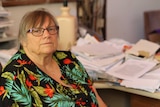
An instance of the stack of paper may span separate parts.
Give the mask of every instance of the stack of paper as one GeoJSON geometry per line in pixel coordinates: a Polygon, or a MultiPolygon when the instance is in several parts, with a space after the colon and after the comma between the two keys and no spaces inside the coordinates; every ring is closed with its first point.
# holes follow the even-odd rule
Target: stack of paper
{"type": "Polygon", "coordinates": [[[108,81],[112,81],[111,79],[113,76],[115,80],[113,82],[119,79],[123,81],[119,84],[126,87],[127,87],[139,89],[151,92],[155,92],[160,86],[160,69],[157,68],[158,61],[154,60],[154,56],[156,52],[159,48],[160,47],[158,44],[145,40],[141,39],[134,45],[133,45],[131,49],[126,51],[127,52],[122,52],[122,45],[121,48],[117,48],[115,44],[108,41],[100,42],[91,44],[87,44],[73,47],[71,50],[73,53],[77,55],[77,57],[82,63],[91,76],[95,79],[100,78],[104,78],[102,79],[108,81]],[[153,72],[150,72],[154,70],[156,69],[157,69],[157,70],[153,72]]]}
{"type": "Polygon", "coordinates": [[[88,44],[80,46],[73,46],[71,50],[73,53],[82,57],[86,58],[90,60],[97,59],[102,59],[115,56],[121,54],[122,54],[122,50],[117,49],[117,48],[110,43],[106,41],[102,42],[100,42],[92,44],[88,44]]]}
{"type": "Polygon", "coordinates": [[[144,60],[128,59],[130,60],[128,60],[119,66],[111,69],[112,70],[107,71],[107,73],[118,78],[123,79],[123,80],[120,85],[133,88],[145,90],[150,92],[154,92],[159,88],[160,84],[160,78],[159,80],[155,78],[149,78],[151,79],[147,78],[149,79],[145,78],[142,78],[144,75],[145,74],[155,67],[157,63],[155,62],[144,60]]]}
{"type": "Polygon", "coordinates": [[[155,59],[154,61],[154,56],[156,52],[159,48],[160,47],[158,44],[145,40],[141,39],[143,40],[139,40],[130,50],[126,51],[126,57],[127,55],[125,62],[117,67],[114,67],[106,72],[106,73],[121,79],[123,79],[123,81],[121,83],[122,86],[144,90],[151,92],[155,92],[160,86],[160,79],[158,74],[159,74],[160,69],[156,69],[158,68],[157,65],[159,62],[158,63],[155,59]]]}
{"type": "Polygon", "coordinates": [[[3,7],[0,7],[0,37],[2,38],[7,36],[6,33],[6,29],[9,29],[7,28],[13,24],[13,21],[9,19],[10,12],[6,11],[3,7]]]}
{"type": "Polygon", "coordinates": [[[160,84],[160,80],[154,79],[147,79],[139,78],[131,81],[127,80],[123,80],[121,84],[120,85],[133,88],[138,89],[144,90],[149,92],[153,92],[152,93],[156,91],[158,88],[159,90],[160,84]]]}
{"type": "MultiPolygon", "coordinates": [[[[124,58],[124,52],[123,54],[122,49],[120,49],[115,46],[111,43],[107,41],[103,41],[105,42],[95,42],[91,44],[80,45],[80,46],[78,45],[71,48],[71,50],[75,55],[76,53],[77,57],[84,66],[88,72],[89,71],[90,71],[89,74],[94,74],[91,72],[103,73],[103,76],[109,74],[104,73],[106,70],[111,68],[116,64],[119,62],[123,62],[122,61],[124,58]]],[[[93,76],[95,79],[94,75],[93,76]]]]}

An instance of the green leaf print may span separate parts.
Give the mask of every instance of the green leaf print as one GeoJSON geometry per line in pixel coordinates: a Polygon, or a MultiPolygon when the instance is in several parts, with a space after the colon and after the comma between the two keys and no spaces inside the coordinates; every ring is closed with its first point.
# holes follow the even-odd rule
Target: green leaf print
{"type": "Polygon", "coordinates": [[[38,86],[33,86],[33,87],[36,91],[36,93],[37,91],[39,95],[40,94],[42,96],[47,96],[46,92],[45,94],[44,91],[45,90],[44,87],[38,86]]]}
{"type": "Polygon", "coordinates": [[[44,101],[45,102],[49,104],[49,107],[75,107],[75,102],[70,98],[69,97],[62,94],[55,93],[53,97],[52,98],[48,97],[45,98],[44,101]]]}
{"type": "Polygon", "coordinates": [[[69,67],[68,66],[64,66],[65,71],[67,75],[68,76],[74,80],[78,83],[87,84],[85,81],[85,79],[86,78],[82,77],[82,73],[84,72],[79,72],[78,70],[74,68],[73,70],[72,68],[72,73],[69,67]]]}
{"type": "Polygon", "coordinates": [[[30,92],[32,96],[35,101],[35,102],[34,106],[37,107],[43,107],[42,102],[38,94],[35,90],[31,89],[30,92]]]}
{"type": "Polygon", "coordinates": [[[63,59],[67,57],[67,55],[63,52],[60,52],[56,53],[56,55],[59,59],[63,59]]]}
{"type": "Polygon", "coordinates": [[[17,53],[14,55],[15,56],[10,59],[13,60],[22,59],[21,54],[17,53]]]}
{"type": "Polygon", "coordinates": [[[98,103],[96,99],[96,97],[94,93],[91,92],[89,93],[94,103],[96,103],[94,102],[98,103]]]}
{"type": "Polygon", "coordinates": [[[37,68],[36,70],[38,73],[39,74],[38,77],[41,82],[49,83],[54,84],[52,79],[47,75],[45,74],[37,68]]]}
{"type": "Polygon", "coordinates": [[[6,78],[10,80],[13,80],[14,79],[14,75],[12,73],[8,72],[4,72],[3,74],[2,72],[2,77],[6,78]]]}
{"type": "MultiPolygon", "coordinates": [[[[25,106],[23,107],[28,106],[30,107],[31,105],[31,97],[27,90],[24,86],[24,85],[21,84],[21,86],[18,86],[14,81],[11,89],[11,87],[7,87],[6,88],[10,94],[14,101],[15,100],[17,102],[21,103],[21,104],[25,106]]],[[[9,82],[5,83],[7,84],[9,82]]],[[[8,86],[10,84],[6,85],[8,86]]]]}

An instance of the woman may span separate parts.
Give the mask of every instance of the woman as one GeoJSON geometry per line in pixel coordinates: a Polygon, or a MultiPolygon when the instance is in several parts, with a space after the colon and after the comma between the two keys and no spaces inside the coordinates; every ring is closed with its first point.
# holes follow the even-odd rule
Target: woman
{"type": "Polygon", "coordinates": [[[3,70],[1,74],[0,87],[0,107],[98,107],[96,106],[102,107],[106,107],[105,103],[102,100],[98,94],[93,86],[91,81],[83,66],[82,65],[71,52],[67,51],[57,51],[58,37],[58,29],[59,31],[58,25],[54,17],[50,13],[43,9],[39,9],[28,13],[22,18],[19,29],[19,34],[20,48],[17,53],[13,56],[3,70]]]}

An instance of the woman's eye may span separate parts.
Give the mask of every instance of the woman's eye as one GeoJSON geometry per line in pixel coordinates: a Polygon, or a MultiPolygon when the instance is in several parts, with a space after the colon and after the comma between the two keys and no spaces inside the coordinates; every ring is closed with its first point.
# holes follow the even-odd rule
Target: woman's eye
{"type": "Polygon", "coordinates": [[[55,28],[49,28],[50,31],[55,30],[55,28]]]}
{"type": "Polygon", "coordinates": [[[36,33],[41,32],[41,30],[39,29],[34,29],[35,34],[36,33]]]}

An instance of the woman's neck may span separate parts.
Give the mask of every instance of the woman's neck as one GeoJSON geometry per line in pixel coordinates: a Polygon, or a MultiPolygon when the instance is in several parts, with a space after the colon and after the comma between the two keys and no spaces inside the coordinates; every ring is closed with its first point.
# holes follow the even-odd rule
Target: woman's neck
{"type": "Polygon", "coordinates": [[[38,54],[33,52],[29,52],[29,51],[24,49],[24,50],[26,53],[26,54],[30,59],[31,60],[36,64],[44,66],[49,64],[53,61],[51,52],[50,54],[38,54]]]}

